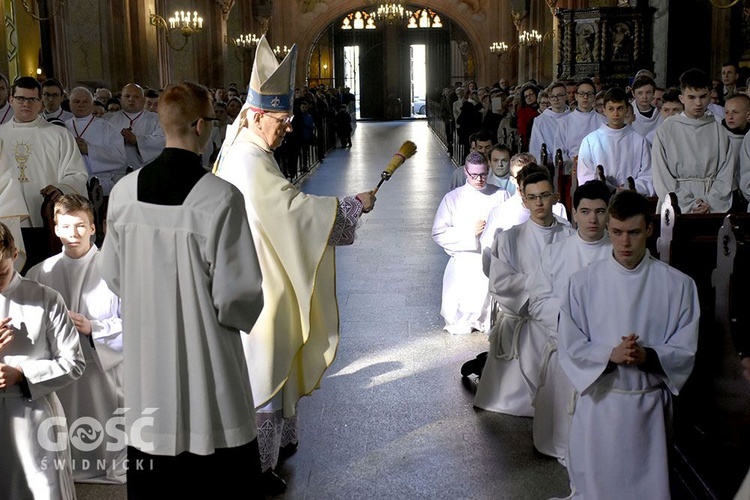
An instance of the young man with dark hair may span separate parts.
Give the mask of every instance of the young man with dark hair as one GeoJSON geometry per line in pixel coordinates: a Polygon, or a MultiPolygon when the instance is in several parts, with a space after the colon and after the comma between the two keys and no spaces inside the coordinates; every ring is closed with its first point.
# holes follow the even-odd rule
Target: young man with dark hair
{"type": "Polygon", "coordinates": [[[0,142],[3,146],[0,155],[0,166],[10,171],[21,187],[21,192],[26,204],[30,218],[29,223],[31,227],[43,227],[41,208],[45,196],[49,195],[53,201],[65,194],[85,194],[88,176],[82,156],[72,135],[65,128],[52,125],[40,115],[42,108],[42,87],[36,79],[31,77],[21,77],[16,79],[11,89],[11,104],[14,109],[14,116],[10,121],[0,126],[0,142]]]}
{"type": "Polygon", "coordinates": [[[652,172],[655,191],[661,203],[669,192],[675,192],[682,213],[723,213],[729,210],[732,200],[732,189],[736,159],[729,143],[729,139],[713,116],[706,113],[711,82],[705,73],[697,69],[692,69],[683,73],[680,80],[682,94],[679,98],[685,107],[684,112],[667,120],[656,132],[652,148],[652,172]]]}
{"type": "Polygon", "coordinates": [[[560,309],[566,293],[570,276],[590,263],[608,257],[611,253],[612,247],[606,231],[607,209],[611,194],[607,184],[593,179],[578,187],[573,194],[573,216],[578,228],[574,235],[564,240],[549,245],[543,249],[539,268],[534,276],[529,292],[529,314],[533,322],[541,324],[548,338],[542,354],[538,389],[534,397],[535,416],[533,424],[533,437],[536,450],[564,462],[570,424],[569,404],[574,397],[574,389],[559,365],[557,353],[558,345],[557,332],[560,309]]]}
{"type": "Polygon", "coordinates": [[[437,210],[432,229],[432,239],[451,256],[444,273],[441,315],[445,321],[445,330],[452,334],[468,334],[473,330],[488,331],[489,321],[489,301],[487,295],[487,278],[482,271],[480,237],[485,227],[487,216],[491,209],[508,199],[508,193],[495,185],[487,182],[490,170],[486,157],[478,152],[472,152],[467,156],[465,168],[466,184],[446,194],[437,210]]]}
{"type": "Polygon", "coordinates": [[[560,119],[553,147],[551,150],[548,143],[548,153],[553,156],[559,148],[562,152],[564,161],[568,163],[567,171],[571,170],[573,160],[578,156],[581,142],[588,134],[598,129],[604,121],[603,117],[594,110],[596,93],[594,82],[589,79],[583,79],[578,84],[575,96],[577,108],[560,119]]]}
{"type": "Polygon", "coordinates": [[[542,144],[546,145],[548,153],[548,161],[546,166],[553,166],[555,153],[554,146],[556,134],[561,121],[570,111],[566,105],[566,99],[568,95],[566,92],[566,84],[558,81],[551,84],[547,89],[550,101],[550,107],[534,119],[529,144],[529,152],[538,159],[541,152],[542,144]]]}
{"type": "Polygon", "coordinates": [[[58,120],[64,122],[74,117],[70,111],[64,110],[61,106],[65,98],[65,91],[61,83],[55,79],[47,79],[42,84],[42,99],[44,106],[43,116],[47,121],[58,120]]]}
{"type": "MultiPolygon", "coordinates": [[[[523,203],[530,212],[530,219],[505,231],[497,232],[490,252],[489,283],[490,294],[499,306],[501,316],[497,318],[490,336],[489,354],[478,385],[474,405],[482,409],[520,416],[534,416],[532,398],[538,386],[541,354],[546,341],[546,335],[540,325],[529,321],[528,305],[529,295],[529,284],[539,265],[541,253],[545,246],[566,238],[575,231],[569,226],[558,222],[551,208],[558,199],[548,174],[542,170],[524,176],[522,188],[523,203]]],[[[523,169],[540,168],[533,163],[523,169]]]]}
{"type": "MultiPolygon", "coordinates": [[[[485,157],[489,162],[489,155],[494,143],[495,139],[494,135],[486,131],[481,131],[473,134],[469,137],[470,145],[470,152],[476,152],[485,156],[485,157]]],[[[466,184],[466,177],[463,167],[456,167],[449,182],[449,191],[466,184]]]]}
{"type": "Polygon", "coordinates": [[[635,131],[644,137],[650,132],[658,127],[662,123],[662,119],[658,109],[652,105],[656,85],[653,79],[647,76],[640,76],[633,81],[632,88],[634,99],[632,105],[634,116],[634,121],[632,126],[635,131]]]}
{"type": "Polygon", "coordinates": [[[568,289],[562,304],[558,330],[560,363],[578,394],[571,423],[567,465],[573,491],[572,498],[600,499],[669,498],[668,436],[671,418],[671,394],[678,394],[692,370],[697,346],[700,309],[696,286],[691,278],[652,257],[645,246],[651,230],[648,200],[636,192],[627,190],[618,193],[610,200],[608,226],[613,251],[607,258],[590,264],[570,277],[568,289]]]}
{"type": "MultiPolygon", "coordinates": [[[[120,318],[120,299],[108,289],[99,270],[99,250],[90,240],[95,233],[93,208],[89,200],[79,195],[66,195],[57,200],[54,207],[55,231],[63,246],[62,252],[36,265],[27,272],[26,277],[49,287],[61,294],[69,310],[68,314],[76,327],[87,367],[81,378],[57,392],[69,423],[74,422],[80,418],[93,419],[104,428],[119,408],[123,408],[122,322],[120,318]]],[[[125,468],[126,448],[124,443],[119,447],[103,442],[91,450],[83,450],[76,446],[71,447],[75,481],[116,484],[125,483],[125,468]]]]}
{"type": "Polygon", "coordinates": [[[738,91],[737,86],[737,82],[739,78],[739,69],[737,63],[733,62],[725,62],[722,66],[721,70],[722,92],[723,97],[726,103],[726,97],[738,91]]]}
{"type": "Polygon", "coordinates": [[[634,131],[632,126],[625,124],[625,115],[629,106],[625,91],[619,88],[614,88],[607,91],[604,98],[604,113],[608,121],[583,139],[579,153],[577,169],[577,184],[581,185],[597,177],[596,169],[598,165],[603,165],[606,183],[612,191],[628,187],[628,177],[633,177],[637,191],[645,195],[653,195],[653,184],[651,174],[650,148],[644,137],[634,131]]]}
{"type": "MultiPolygon", "coordinates": [[[[684,107],[680,99],[680,88],[671,88],[666,90],[662,96],[662,103],[660,109],[660,113],[663,119],[663,121],[672,116],[678,115],[684,111],[684,107]]],[[[650,147],[653,143],[653,140],[658,129],[654,129],[645,137],[650,147]]]]}

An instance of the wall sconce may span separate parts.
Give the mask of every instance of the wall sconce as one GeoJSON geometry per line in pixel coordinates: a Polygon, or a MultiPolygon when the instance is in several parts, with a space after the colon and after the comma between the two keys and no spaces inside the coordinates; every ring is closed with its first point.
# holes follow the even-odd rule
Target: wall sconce
{"type": "Polygon", "coordinates": [[[283,59],[290,51],[292,49],[288,48],[285,44],[282,49],[278,44],[273,50],[275,55],[279,58],[283,59]]]}
{"type": "Polygon", "coordinates": [[[494,42],[490,47],[490,52],[496,54],[502,54],[508,51],[509,49],[508,45],[504,42],[494,42]]]}
{"type": "Polygon", "coordinates": [[[523,32],[519,34],[519,45],[532,47],[531,46],[538,44],[542,41],[543,36],[539,32],[535,30],[529,31],[524,30],[523,32]]]}
{"type": "Polygon", "coordinates": [[[256,35],[251,33],[252,34],[243,34],[236,38],[232,38],[227,35],[224,40],[226,44],[234,47],[235,56],[240,62],[244,62],[248,51],[254,58],[253,52],[260,40],[256,35]]]}
{"type": "Polygon", "coordinates": [[[183,11],[176,11],[173,17],[170,17],[168,21],[156,14],[150,13],[150,24],[158,29],[164,29],[167,43],[173,50],[179,51],[183,49],[186,45],[190,36],[203,30],[203,18],[198,15],[197,10],[192,13],[183,11]],[[179,30],[183,38],[182,44],[176,45],[172,38],[171,33],[172,30],[179,30]]]}

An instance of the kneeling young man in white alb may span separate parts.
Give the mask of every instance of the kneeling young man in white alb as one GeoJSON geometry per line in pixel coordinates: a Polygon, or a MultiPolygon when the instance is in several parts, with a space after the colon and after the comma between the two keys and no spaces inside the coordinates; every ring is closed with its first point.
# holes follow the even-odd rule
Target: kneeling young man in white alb
{"type": "Polygon", "coordinates": [[[613,252],[607,259],[595,262],[572,275],[561,313],[558,332],[560,343],[560,363],[579,395],[572,417],[567,462],[574,498],[623,500],[637,498],[670,499],[668,456],[668,435],[671,418],[671,394],[678,395],[692,370],[697,347],[700,310],[696,285],[690,277],[653,258],[648,252],[646,243],[651,231],[648,200],[636,192],[626,190],[618,193],[610,201],[608,226],[613,252]]]}
{"type": "Polygon", "coordinates": [[[567,288],[570,276],[592,262],[603,259],[611,254],[612,248],[606,229],[606,214],[611,192],[606,184],[597,180],[592,180],[577,188],[573,196],[574,211],[573,216],[578,228],[576,234],[564,240],[545,247],[542,253],[540,265],[531,284],[529,294],[529,307],[530,321],[541,324],[548,335],[542,356],[539,377],[539,386],[534,398],[535,417],[533,424],[534,445],[538,451],[564,462],[567,446],[570,423],[569,405],[574,395],[574,389],[559,365],[557,329],[560,310],[567,288]]]}
{"type": "MultiPolygon", "coordinates": [[[[553,204],[558,200],[549,177],[544,171],[525,176],[522,169],[524,205],[530,210],[530,219],[505,231],[498,232],[490,253],[489,292],[497,302],[501,311],[500,316],[491,329],[489,353],[477,389],[474,405],[482,409],[520,416],[533,416],[532,397],[538,385],[539,363],[547,337],[543,328],[528,321],[529,284],[538,267],[543,248],[551,243],[565,239],[575,232],[572,228],[557,221],[552,211],[553,204]]],[[[523,169],[540,168],[535,164],[529,164],[523,169]]]]}
{"type": "Polygon", "coordinates": [[[95,233],[93,207],[87,199],[79,195],[66,195],[56,200],[54,209],[55,233],[63,244],[63,252],[38,264],[28,271],[26,277],[48,286],[60,293],[65,301],[80,337],[81,347],[88,367],[81,379],[57,392],[72,431],[71,439],[74,479],[79,482],[106,483],[125,483],[126,473],[122,463],[126,457],[126,445],[112,446],[107,438],[92,450],[71,425],[81,419],[93,419],[106,429],[109,420],[122,418],[118,410],[124,408],[122,380],[122,322],[120,318],[120,300],[106,285],[98,268],[99,250],[90,240],[95,233]]]}

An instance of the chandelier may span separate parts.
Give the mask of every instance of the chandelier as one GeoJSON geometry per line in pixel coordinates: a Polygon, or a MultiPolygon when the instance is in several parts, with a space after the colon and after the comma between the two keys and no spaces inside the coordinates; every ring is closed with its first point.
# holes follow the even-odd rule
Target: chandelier
{"type": "Polygon", "coordinates": [[[278,45],[273,49],[274,54],[279,58],[283,59],[291,50],[288,46],[284,45],[283,48],[278,45]]]}
{"type": "Polygon", "coordinates": [[[406,20],[412,16],[412,12],[404,8],[403,4],[399,2],[379,1],[377,9],[373,14],[373,16],[377,21],[382,21],[388,24],[395,24],[406,20]]]}
{"type": "Polygon", "coordinates": [[[158,29],[164,29],[167,43],[172,49],[179,51],[183,49],[186,45],[190,36],[203,30],[203,18],[198,15],[197,10],[192,13],[183,11],[176,11],[173,17],[170,17],[167,22],[163,17],[153,13],[150,14],[150,24],[158,29]],[[172,39],[171,30],[178,30],[183,37],[183,42],[179,45],[172,39]]]}
{"type": "Polygon", "coordinates": [[[519,34],[519,45],[532,46],[538,44],[542,41],[543,36],[539,32],[535,30],[529,31],[524,30],[523,32],[519,34]]]}
{"type": "Polygon", "coordinates": [[[257,46],[260,40],[254,33],[250,34],[243,34],[236,38],[232,38],[227,35],[224,40],[226,44],[234,47],[235,56],[240,62],[244,62],[246,58],[246,53],[250,53],[252,58],[252,52],[257,46]]]}
{"type": "Polygon", "coordinates": [[[508,51],[509,49],[508,45],[504,42],[494,42],[490,47],[490,52],[494,54],[502,54],[508,51]]]}

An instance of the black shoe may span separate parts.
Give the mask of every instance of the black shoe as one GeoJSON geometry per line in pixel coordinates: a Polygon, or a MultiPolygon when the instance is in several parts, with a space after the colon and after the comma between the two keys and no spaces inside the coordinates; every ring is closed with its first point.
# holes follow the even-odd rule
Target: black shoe
{"type": "Polygon", "coordinates": [[[476,356],[476,358],[466,362],[462,365],[461,370],[461,375],[465,377],[473,374],[474,375],[481,376],[482,371],[486,362],[488,352],[483,352],[476,356]]]}
{"type": "Polygon", "coordinates": [[[284,461],[289,458],[297,452],[298,447],[298,443],[289,443],[289,444],[281,447],[279,454],[279,461],[284,461]]]}
{"type": "Polygon", "coordinates": [[[479,380],[479,377],[473,374],[462,377],[462,384],[466,390],[473,394],[476,394],[479,380]]]}
{"type": "Polygon", "coordinates": [[[280,495],[285,492],[287,487],[286,482],[271,469],[261,474],[261,487],[264,494],[270,497],[280,495]]]}

